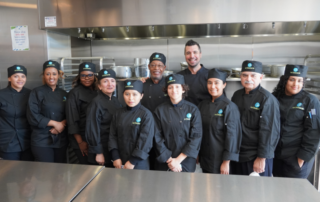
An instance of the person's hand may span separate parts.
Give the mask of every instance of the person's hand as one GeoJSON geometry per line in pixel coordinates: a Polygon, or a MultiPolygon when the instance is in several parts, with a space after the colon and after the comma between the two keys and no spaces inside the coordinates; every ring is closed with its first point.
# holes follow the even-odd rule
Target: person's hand
{"type": "Polygon", "coordinates": [[[104,165],[105,161],[105,159],[103,153],[99,154],[96,154],[96,159],[95,157],[96,162],[100,165],[104,165]]]}
{"type": "Polygon", "coordinates": [[[263,158],[257,157],[255,161],[254,162],[253,167],[253,171],[258,172],[256,173],[261,173],[265,172],[265,158],[263,158]]]}
{"type": "Polygon", "coordinates": [[[304,161],[305,160],[303,160],[299,158],[297,158],[300,169],[303,165],[304,161]]]}
{"type": "Polygon", "coordinates": [[[54,128],[52,128],[48,131],[51,133],[55,135],[58,135],[60,133],[54,128]]]}
{"type": "Polygon", "coordinates": [[[124,169],[134,169],[134,165],[129,162],[131,161],[127,161],[124,166],[124,169]]]}
{"type": "Polygon", "coordinates": [[[65,128],[66,124],[65,122],[59,122],[55,121],[53,126],[55,130],[56,129],[60,134],[65,128]]]}
{"type": "Polygon", "coordinates": [[[171,158],[171,160],[168,164],[168,166],[170,169],[171,170],[175,172],[181,172],[182,170],[180,163],[182,163],[175,158],[171,158]]]}
{"type": "Polygon", "coordinates": [[[78,144],[79,148],[83,156],[87,155],[88,157],[88,146],[87,142],[83,141],[79,143],[78,144]]]}
{"type": "Polygon", "coordinates": [[[142,81],[144,84],[148,78],[149,80],[149,77],[144,77],[139,80],[142,81]]]}
{"type": "Polygon", "coordinates": [[[116,159],[118,160],[113,161],[113,166],[116,168],[121,169],[122,163],[121,159],[116,159]]]}
{"type": "Polygon", "coordinates": [[[229,168],[230,160],[224,160],[222,164],[221,165],[220,169],[220,173],[225,175],[229,175],[229,168]]]}

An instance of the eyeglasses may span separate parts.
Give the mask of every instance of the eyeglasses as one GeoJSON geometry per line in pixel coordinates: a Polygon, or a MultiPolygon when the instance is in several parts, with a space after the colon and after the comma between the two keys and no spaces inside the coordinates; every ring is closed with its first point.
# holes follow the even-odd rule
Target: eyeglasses
{"type": "Polygon", "coordinates": [[[81,79],[82,78],[86,78],[84,79],[89,78],[90,78],[94,76],[94,74],[90,74],[84,75],[86,74],[80,74],[81,79]]]}
{"type": "Polygon", "coordinates": [[[165,66],[163,65],[157,65],[153,64],[149,66],[152,68],[156,68],[154,67],[162,68],[165,66]]]}

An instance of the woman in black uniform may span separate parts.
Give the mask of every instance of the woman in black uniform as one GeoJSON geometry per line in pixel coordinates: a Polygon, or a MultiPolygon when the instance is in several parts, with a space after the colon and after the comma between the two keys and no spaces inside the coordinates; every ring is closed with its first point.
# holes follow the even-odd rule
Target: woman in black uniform
{"type": "Polygon", "coordinates": [[[198,106],[200,110],[202,119],[203,133],[202,142],[199,155],[200,163],[203,173],[230,174],[230,161],[238,161],[242,134],[240,118],[240,113],[237,106],[226,97],[224,93],[224,89],[226,86],[227,73],[217,69],[211,69],[208,74],[208,78],[207,83],[208,91],[212,97],[212,99],[202,101],[198,106]]]}
{"type": "Polygon", "coordinates": [[[303,90],[307,68],[306,66],[298,65],[286,65],[285,74],[280,79],[278,84],[274,90],[273,95],[278,99],[280,104],[281,128],[280,139],[275,152],[273,175],[277,177],[307,178],[311,170],[314,163],[314,157],[319,148],[320,132],[320,105],[318,99],[309,93],[303,90]]]}
{"type": "Polygon", "coordinates": [[[114,114],[117,109],[121,108],[121,105],[117,98],[113,96],[113,94],[116,88],[116,76],[115,72],[111,69],[104,69],[99,72],[98,77],[98,87],[100,90],[97,97],[94,98],[88,107],[87,111],[86,128],[85,136],[89,146],[89,152],[88,159],[90,163],[95,164],[104,165],[107,167],[113,167],[113,164],[111,160],[111,156],[108,150],[108,142],[111,122],[114,114]]]}
{"type": "Polygon", "coordinates": [[[202,135],[201,115],[199,109],[193,104],[183,99],[187,94],[188,88],[185,84],[185,81],[183,75],[175,74],[165,77],[165,83],[166,85],[164,90],[170,99],[157,107],[154,113],[158,129],[155,138],[156,146],[158,154],[157,161],[155,166],[156,170],[161,170],[165,171],[169,170],[176,172],[194,172],[196,168],[196,159],[198,155],[200,147],[202,135]]]}
{"type": "Polygon", "coordinates": [[[32,90],[29,99],[28,106],[27,117],[32,129],[31,144],[31,148],[36,161],[45,162],[55,162],[62,163],[66,162],[66,151],[68,142],[66,124],[65,107],[67,92],[57,87],[58,79],[62,77],[62,71],[60,71],[60,64],[54,61],[48,61],[43,64],[43,85],[32,90]]]}
{"type": "Polygon", "coordinates": [[[97,92],[95,83],[97,79],[95,75],[95,64],[88,62],[84,62],[79,65],[79,73],[76,77],[73,82],[73,89],[69,92],[66,104],[66,114],[68,125],[68,130],[70,145],[73,149],[78,158],[80,164],[89,164],[87,157],[88,155],[88,146],[87,142],[85,138],[86,116],[87,107],[93,98],[97,96],[97,92]]]}
{"type": "Polygon", "coordinates": [[[30,126],[27,120],[26,113],[28,100],[31,90],[24,87],[27,79],[27,69],[23,66],[19,65],[15,65],[8,68],[8,80],[9,82],[7,88],[0,90],[0,157],[4,159],[11,160],[27,160],[31,161],[33,158],[30,147],[31,131],[30,126]]]}
{"type": "Polygon", "coordinates": [[[114,167],[118,168],[150,170],[149,159],[149,152],[152,147],[155,127],[154,119],[152,113],[148,109],[141,105],[140,101],[143,96],[143,83],[139,80],[126,80],[123,94],[125,102],[127,106],[116,111],[116,112],[113,118],[110,131],[108,147],[112,157],[114,167]]]}

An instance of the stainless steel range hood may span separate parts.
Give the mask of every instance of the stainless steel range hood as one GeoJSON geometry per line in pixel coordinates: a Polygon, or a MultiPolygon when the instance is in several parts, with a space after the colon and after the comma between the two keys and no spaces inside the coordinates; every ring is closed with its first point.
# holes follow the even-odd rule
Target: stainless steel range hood
{"type": "Polygon", "coordinates": [[[316,0],[295,1],[285,0],[280,1],[274,0],[262,0],[258,1],[254,0],[200,0],[196,1],[184,0],[169,0],[165,1],[153,0],[66,0],[38,0],[39,20],[39,24],[40,28],[66,34],[71,36],[89,39],[111,39],[172,38],[197,37],[233,36],[250,35],[311,35],[320,33],[320,17],[318,9],[320,6],[320,1],[316,0]],[[52,27],[46,27],[45,17],[52,16],[56,17],[56,26],[52,27]],[[92,32],[94,36],[87,36],[92,32]]]}

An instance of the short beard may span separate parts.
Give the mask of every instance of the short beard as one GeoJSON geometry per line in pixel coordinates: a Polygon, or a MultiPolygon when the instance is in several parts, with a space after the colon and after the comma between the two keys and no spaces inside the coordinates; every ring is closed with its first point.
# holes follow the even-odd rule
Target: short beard
{"type": "Polygon", "coordinates": [[[192,69],[196,67],[201,63],[199,62],[195,64],[197,65],[192,66],[187,62],[188,63],[188,67],[192,68],[192,69]]]}

